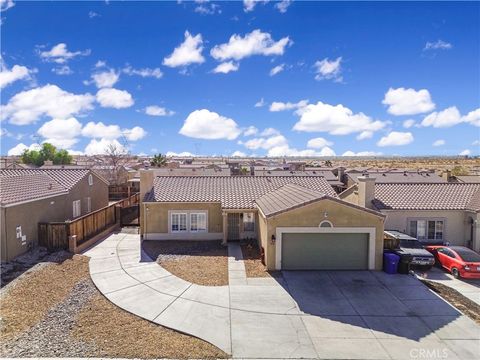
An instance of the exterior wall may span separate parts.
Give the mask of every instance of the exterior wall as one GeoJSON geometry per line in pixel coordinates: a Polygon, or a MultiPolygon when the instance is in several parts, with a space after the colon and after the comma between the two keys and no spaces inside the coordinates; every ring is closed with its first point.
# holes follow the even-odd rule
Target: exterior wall
{"type": "Polygon", "coordinates": [[[220,203],[147,203],[144,202],[141,206],[141,228],[140,233],[147,240],[177,239],[190,240],[194,239],[203,240],[209,239],[214,240],[221,240],[223,237],[223,219],[221,205],[220,203]],[[208,228],[207,232],[197,233],[171,233],[169,227],[169,211],[174,211],[177,210],[184,210],[188,212],[195,210],[208,212],[207,219],[208,228]]]}
{"type": "Polygon", "coordinates": [[[436,219],[444,220],[444,241],[448,241],[452,245],[459,245],[463,246],[467,245],[470,234],[466,232],[467,227],[466,220],[465,211],[461,210],[439,210],[435,211],[394,210],[385,210],[381,212],[387,215],[385,222],[385,229],[390,230],[395,230],[408,233],[408,221],[415,218],[436,219]]]}
{"type": "Polygon", "coordinates": [[[353,204],[358,205],[359,201],[359,196],[358,191],[356,187],[350,187],[339,195],[339,197],[343,200],[353,204]]]}
{"type": "Polygon", "coordinates": [[[69,219],[73,219],[73,201],[77,200],[81,200],[81,215],[87,215],[87,198],[90,197],[91,201],[91,211],[94,211],[104,207],[108,206],[108,185],[92,172],[93,180],[93,184],[89,186],[88,179],[88,175],[83,178],[70,190],[68,195],[67,195],[63,220],[69,219]]]}
{"type": "Polygon", "coordinates": [[[465,230],[467,238],[470,242],[471,248],[476,251],[480,253],[480,213],[470,212],[466,212],[465,215],[466,220],[465,223],[465,230]]]}
{"type": "Polygon", "coordinates": [[[38,222],[44,222],[65,221],[66,194],[45,199],[30,202],[14,206],[1,208],[2,225],[1,230],[1,261],[8,261],[24,253],[30,249],[38,245],[38,222]],[[25,235],[25,244],[22,245],[22,239],[17,239],[16,232],[17,226],[21,226],[22,235],[25,235]]]}
{"type": "Polygon", "coordinates": [[[376,231],[375,244],[375,269],[379,270],[382,268],[382,264],[384,219],[371,213],[342,204],[335,201],[327,200],[323,200],[271,217],[265,220],[266,226],[260,219],[260,242],[265,249],[266,265],[269,270],[275,270],[275,245],[270,242],[272,235],[276,235],[276,227],[318,227],[323,220],[327,220],[331,222],[334,227],[374,227],[376,231]],[[324,217],[326,211],[328,217],[324,217]]]}

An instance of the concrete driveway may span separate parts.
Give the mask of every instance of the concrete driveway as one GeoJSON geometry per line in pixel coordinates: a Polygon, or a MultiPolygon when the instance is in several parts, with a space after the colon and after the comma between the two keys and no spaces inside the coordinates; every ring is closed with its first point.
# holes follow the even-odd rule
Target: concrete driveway
{"type": "Polygon", "coordinates": [[[480,352],[480,327],[429,290],[413,277],[365,271],[355,272],[286,272],[278,279],[250,279],[245,277],[243,263],[238,246],[229,246],[229,286],[208,287],[192,284],[176,277],[142,254],[138,235],[120,234],[111,236],[84,254],[90,256],[90,271],[92,279],[100,291],[112,302],[128,311],[153,322],[199,337],[217,346],[235,358],[250,358],[373,359],[420,359],[431,358],[454,359],[477,359],[480,352]]]}

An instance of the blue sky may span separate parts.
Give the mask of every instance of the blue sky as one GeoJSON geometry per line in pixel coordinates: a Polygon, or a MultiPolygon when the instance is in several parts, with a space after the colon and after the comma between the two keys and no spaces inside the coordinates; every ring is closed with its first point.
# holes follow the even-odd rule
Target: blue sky
{"type": "Polygon", "coordinates": [[[370,154],[397,155],[478,155],[480,147],[480,7],[479,3],[305,2],[64,2],[25,2],[1,0],[1,150],[2,154],[15,154],[46,140],[75,153],[99,154],[112,142],[137,154],[184,153],[207,155],[308,156],[370,154]]]}

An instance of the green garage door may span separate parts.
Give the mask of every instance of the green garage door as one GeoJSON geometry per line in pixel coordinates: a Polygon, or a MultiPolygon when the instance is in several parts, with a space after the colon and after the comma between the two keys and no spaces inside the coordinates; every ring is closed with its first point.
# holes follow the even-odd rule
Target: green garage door
{"type": "Polygon", "coordinates": [[[368,269],[368,234],[364,233],[282,233],[282,270],[364,270],[368,269]]]}

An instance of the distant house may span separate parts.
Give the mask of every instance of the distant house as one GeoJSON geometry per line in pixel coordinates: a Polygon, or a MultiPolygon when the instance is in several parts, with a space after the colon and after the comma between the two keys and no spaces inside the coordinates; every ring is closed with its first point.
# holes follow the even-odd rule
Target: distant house
{"type": "Polygon", "coordinates": [[[343,183],[330,169],[321,169],[323,168],[316,169],[296,171],[292,170],[279,170],[271,169],[273,170],[262,168],[264,169],[258,169],[256,166],[254,175],[257,176],[312,176],[323,177],[338,193],[346,188],[343,183]]]}
{"type": "Polygon", "coordinates": [[[1,261],[8,261],[38,245],[38,223],[71,220],[104,207],[108,205],[108,185],[102,177],[88,169],[5,169],[0,171],[0,187],[1,231],[0,235],[1,245],[1,261]]]}
{"type": "Polygon", "coordinates": [[[347,188],[357,183],[358,183],[358,178],[366,175],[376,178],[377,183],[445,183],[447,180],[438,175],[432,170],[415,171],[399,169],[382,170],[362,169],[345,170],[344,181],[347,188]]]}
{"type": "Polygon", "coordinates": [[[426,243],[442,243],[447,242],[453,245],[463,245],[480,252],[480,184],[474,183],[376,183],[376,179],[371,177],[358,177],[359,182],[340,194],[340,198],[358,205],[367,207],[380,212],[386,215],[385,227],[389,229],[404,232],[426,243]]]}
{"type": "Polygon", "coordinates": [[[225,243],[242,239],[255,239],[264,252],[266,267],[271,270],[290,269],[381,269],[382,263],[384,214],[340,200],[332,187],[325,178],[318,176],[200,176],[193,177],[156,176],[150,171],[141,171],[141,234],[144,240],[221,240],[225,243]]]}

